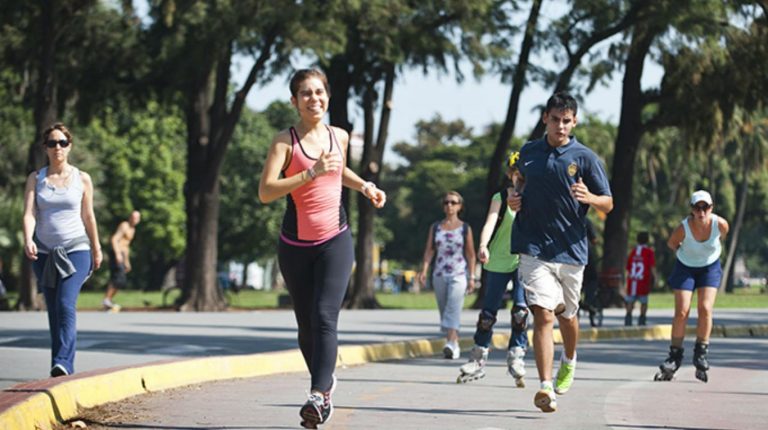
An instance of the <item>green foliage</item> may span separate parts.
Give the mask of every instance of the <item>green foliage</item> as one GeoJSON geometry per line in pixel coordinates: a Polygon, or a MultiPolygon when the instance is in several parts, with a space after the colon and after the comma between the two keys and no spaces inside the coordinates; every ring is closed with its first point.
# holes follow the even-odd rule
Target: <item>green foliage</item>
{"type": "Polygon", "coordinates": [[[0,272],[7,287],[14,288],[16,279],[20,270],[20,263],[23,256],[23,237],[21,232],[23,199],[23,193],[27,176],[26,167],[26,159],[28,148],[34,136],[34,130],[31,111],[25,108],[22,102],[23,97],[19,89],[23,81],[20,76],[7,69],[0,68],[0,128],[5,131],[0,134],[0,193],[3,197],[0,201],[0,261],[2,265],[0,272]]]}
{"type": "Polygon", "coordinates": [[[0,9],[0,58],[7,69],[25,78],[24,102],[28,107],[33,104],[40,71],[39,66],[42,53],[43,35],[40,29],[44,9],[51,8],[54,21],[50,30],[54,41],[52,76],[47,77],[55,91],[60,105],[58,110],[73,109],[84,121],[116,93],[125,92],[147,68],[147,57],[138,48],[140,44],[140,28],[136,19],[111,2],[91,0],[64,0],[56,2],[30,2],[15,0],[7,0],[0,9]]]}
{"type": "Polygon", "coordinates": [[[87,141],[98,155],[100,166],[95,172],[96,200],[104,203],[98,206],[97,218],[101,228],[102,241],[108,246],[109,238],[119,223],[127,218],[134,208],[142,213],[142,222],[137,228],[136,238],[132,246],[132,258],[135,274],[130,278],[136,280],[150,270],[150,265],[163,265],[178,259],[185,249],[185,215],[183,193],[185,174],[184,125],[179,112],[151,101],[145,111],[114,111],[108,109],[83,132],[82,140],[87,141]]]}
{"type": "Polygon", "coordinates": [[[292,122],[295,114],[288,103],[272,103],[264,113],[256,113],[249,110],[245,110],[236,129],[224,162],[221,178],[221,199],[219,229],[219,260],[224,261],[233,260],[242,262],[263,261],[275,255],[275,246],[285,208],[285,199],[266,205],[261,203],[257,196],[260,173],[273,137],[279,130],[271,125],[284,126],[292,122]]]}
{"type": "Polygon", "coordinates": [[[430,225],[443,217],[441,202],[446,191],[457,190],[465,200],[464,212],[459,216],[469,223],[477,237],[485,219],[486,211],[483,192],[487,161],[493,148],[494,137],[485,135],[475,136],[459,121],[445,122],[438,116],[429,121],[420,121],[417,131],[418,141],[414,144],[400,143],[394,148],[408,163],[387,174],[383,186],[387,190],[389,201],[382,214],[393,235],[392,240],[386,242],[383,257],[404,261],[414,265],[420,261],[430,225]]]}

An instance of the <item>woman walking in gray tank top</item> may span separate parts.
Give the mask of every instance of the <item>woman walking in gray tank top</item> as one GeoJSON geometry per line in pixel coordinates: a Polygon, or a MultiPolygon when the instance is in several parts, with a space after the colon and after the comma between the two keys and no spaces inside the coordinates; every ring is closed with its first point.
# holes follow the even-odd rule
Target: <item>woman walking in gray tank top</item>
{"type": "Polygon", "coordinates": [[[93,269],[98,269],[102,260],[102,254],[93,207],[93,185],[90,175],[69,164],[68,157],[72,147],[72,137],[68,129],[60,122],[44,130],[42,143],[45,147],[49,165],[28,175],[24,196],[23,230],[25,255],[33,262],[33,269],[38,280],[38,290],[43,293],[46,301],[52,350],[50,375],[54,377],[74,374],[74,359],[76,348],[76,302],[81,288],[93,269]]]}

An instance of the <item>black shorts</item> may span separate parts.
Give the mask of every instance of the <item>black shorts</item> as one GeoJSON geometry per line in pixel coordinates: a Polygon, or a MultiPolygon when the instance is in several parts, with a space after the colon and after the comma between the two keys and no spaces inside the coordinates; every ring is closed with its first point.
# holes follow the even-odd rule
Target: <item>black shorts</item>
{"type": "Polygon", "coordinates": [[[114,286],[118,288],[124,288],[127,284],[127,277],[125,268],[124,264],[118,264],[115,257],[110,259],[110,281],[114,286]]]}

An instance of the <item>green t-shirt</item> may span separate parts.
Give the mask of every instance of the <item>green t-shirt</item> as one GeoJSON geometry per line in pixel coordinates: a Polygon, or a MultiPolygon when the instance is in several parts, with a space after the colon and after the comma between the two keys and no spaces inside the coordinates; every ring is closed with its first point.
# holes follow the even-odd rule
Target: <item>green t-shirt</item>
{"type": "Polygon", "coordinates": [[[492,201],[499,201],[505,208],[503,221],[488,245],[489,255],[489,261],[483,266],[485,270],[498,273],[510,273],[517,269],[519,260],[519,255],[510,253],[511,232],[515,214],[508,206],[505,202],[501,202],[501,193],[497,193],[492,197],[492,201]]]}

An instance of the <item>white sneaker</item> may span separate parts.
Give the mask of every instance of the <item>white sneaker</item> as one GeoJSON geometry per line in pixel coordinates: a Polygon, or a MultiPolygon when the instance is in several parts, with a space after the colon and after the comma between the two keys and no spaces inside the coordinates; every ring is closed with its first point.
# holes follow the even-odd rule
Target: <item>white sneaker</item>
{"type": "Polygon", "coordinates": [[[546,413],[555,412],[557,409],[556,395],[552,387],[542,387],[535,395],[534,399],[534,403],[541,411],[546,413]]]}
{"type": "Polygon", "coordinates": [[[444,358],[449,359],[456,359],[460,358],[460,349],[457,343],[446,343],[443,349],[443,354],[444,358]]]}

